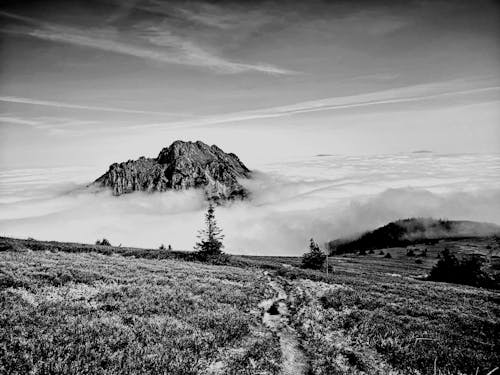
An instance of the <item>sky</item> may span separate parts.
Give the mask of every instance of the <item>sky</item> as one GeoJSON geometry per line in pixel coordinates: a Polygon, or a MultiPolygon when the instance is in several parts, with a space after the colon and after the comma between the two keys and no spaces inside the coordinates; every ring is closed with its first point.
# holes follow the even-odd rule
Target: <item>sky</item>
{"type": "Polygon", "coordinates": [[[395,219],[415,216],[500,222],[500,5],[493,1],[438,0],[362,1],[190,1],[118,0],[0,1],[0,235],[93,243],[98,238],[106,237],[114,244],[155,247],[162,243],[189,250],[195,242],[207,204],[200,191],[169,192],[158,194],[135,193],[116,198],[108,191],[90,192],[85,186],[105,172],[110,164],[144,156],[153,157],[176,140],[200,140],[236,154],[254,172],[252,180],[242,182],[250,190],[252,199],[219,207],[216,212],[225,234],[226,251],[234,253],[300,255],[312,235],[319,243],[377,227],[395,219]]]}
{"type": "Polygon", "coordinates": [[[117,0],[67,1],[2,1],[0,10],[0,169],[91,166],[102,171],[113,162],[155,155],[176,139],[201,140],[237,154],[251,167],[282,160],[325,153],[348,155],[408,152],[425,149],[443,153],[496,152],[500,151],[500,7],[493,1],[296,1],[199,1],[117,0]]]}

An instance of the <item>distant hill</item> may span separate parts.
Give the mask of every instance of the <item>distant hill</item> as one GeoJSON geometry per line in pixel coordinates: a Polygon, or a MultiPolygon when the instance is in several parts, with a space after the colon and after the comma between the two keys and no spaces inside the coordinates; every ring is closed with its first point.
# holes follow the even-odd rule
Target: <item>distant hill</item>
{"type": "Polygon", "coordinates": [[[203,188],[208,199],[219,200],[238,198],[243,198],[248,194],[237,179],[250,177],[250,171],[235,154],[225,152],[215,145],[210,146],[200,141],[194,142],[186,142],[178,140],[162,150],[156,158],[148,158],[142,157],[137,160],[130,160],[125,162],[112,164],[107,172],[95,181],[92,185],[111,188],[114,195],[120,195],[136,191],[159,192],[170,190],[181,190],[193,188],[203,188]]]}
{"type": "Polygon", "coordinates": [[[440,220],[428,218],[409,218],[395,221],[371,231],[369,231],[353,238],[341,238],[329,242],[328,247],[331,253],[341,254],[354,252],[362,250],[379,249],[394,247],[405,246],[412,244],[426,242],[435,242],[441,239],[446,239],[500,235],[500,226],[494,224],[469,221],[460,221],[440,220]]]}

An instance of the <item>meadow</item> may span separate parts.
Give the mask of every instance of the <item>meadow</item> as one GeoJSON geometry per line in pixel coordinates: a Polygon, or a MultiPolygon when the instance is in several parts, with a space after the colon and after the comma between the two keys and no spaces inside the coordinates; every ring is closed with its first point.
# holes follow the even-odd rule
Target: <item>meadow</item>
{"type": "Polygon", "coordinates": [[[0,238],[0,374],[136,374],[281,374],[284,368],[295,368],[293,374],[410,374],[418,375],[489,374],[500,362],[500,298],[498,291],[422,280],[436,261],[439,249],[447,246],[457,251],[482,251],[498,245],[495,239],[468,240],[433,245],[420,263],[403,248],[385,249],[393,254],[390,260],[378,252],[364,256],[348,255],[328,258],[332,269],[329,274],[297,268],[299,257],[231,257],[229,265],[206,264],[194,261],[189,253],[0,238]],[[265,323],[270,315],[279,318],[276,327],[265,323]],[[263,301],[279,302],[281,307],[269,308],[263,301]]]}

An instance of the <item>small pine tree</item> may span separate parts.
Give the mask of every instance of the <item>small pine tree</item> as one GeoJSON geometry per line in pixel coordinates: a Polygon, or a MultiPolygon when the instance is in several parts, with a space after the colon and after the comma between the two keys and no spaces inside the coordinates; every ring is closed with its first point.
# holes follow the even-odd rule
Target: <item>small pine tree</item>
{"type": "Polygon", "coordinates": [[[162,243],[159,247],[159,250],[163,250],[161,251],[166,250],[164,243],[163,245],[162,243]]]}
{"type": "Polygon", "coordinates": [[[199,231],[198,237],[200,241],[196,243],[195,248],[199,253],[201,255],[205,257],[210,257],[217,256],[222,254],[223,244],[222,239],[223,241],[224,236],[222,233],[222,229],[218,227],[215,217],[215,210],[214,205],[210,203],[205,216],[205,220],[206,228],[199,231]]]}
{"type": "Polygon", "coordinates": [[[302,267],[305,268],[316,269],[322,269],[326,260],[326,255],[320,249],[317,243],[311,237],[309,248],[309,252],[304,254],[302,258],[302,267]]]}

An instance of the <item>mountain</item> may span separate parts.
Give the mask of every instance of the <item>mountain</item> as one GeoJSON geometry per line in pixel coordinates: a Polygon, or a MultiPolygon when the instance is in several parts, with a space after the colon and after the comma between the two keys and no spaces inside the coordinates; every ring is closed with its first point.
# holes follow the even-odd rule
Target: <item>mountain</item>
{"type": "Polygon", "coordinates": [[[439,220],[428,218],[409,218],[395,221],[371,231],[366,232],[354,238],[342,238],[331,241],[327,244],[330,252],[338,254],[356,252],[360,250],[381,249],[385,248],[405,246],[417,243],[438,241],[442,239],[447,239],[471,237],[480,237],[496,235],[500,235],[500,226],[494,224],[469,221],[461,221],[439,220]]]}
{"type": "Polygon", "coordinates": [[[136,191],[159,192],[170,190],[181,190],[193,188],[203,188],[208,199],[213,200],[227,200],[247,197],[247,192],[237,179],[250,178],[251,172],[239,159],[235,154],[223,152],[220,148],[215,145],[209,146],[201,141],[193,142],[186,142],[177,140],[168,147],[162,149],[157,158],[148,158],[142,157],[137,160],[130,160],[125,162],[112,164],[107,172],[96,180],[92,185],[111,188],[116,196],[136,191]]]}

